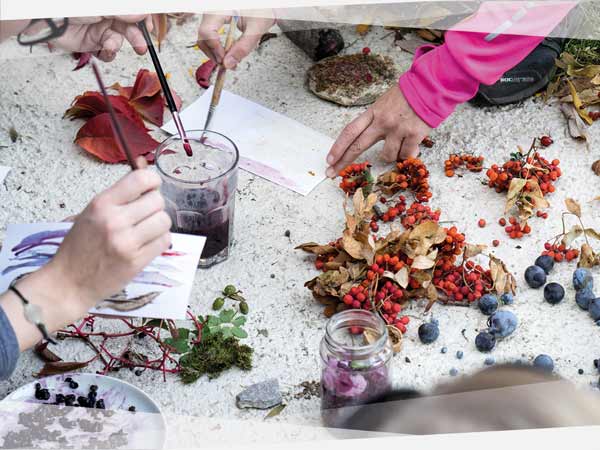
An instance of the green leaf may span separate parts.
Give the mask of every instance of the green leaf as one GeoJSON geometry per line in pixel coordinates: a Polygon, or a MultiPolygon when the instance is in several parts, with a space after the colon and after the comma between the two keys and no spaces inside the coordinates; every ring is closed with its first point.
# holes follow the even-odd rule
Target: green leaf
{"type": "Polygon", "coordinates": [[[240,339],[243,339],[248,337],[246,331],[241,328],[236,326],[236,327],[231,328],[231,332],[233,335],[234,336],[240,339]]]}
{"type": "Polygon", "coordinates": [[[190,349],[187,340],[187,338],[183,339],[180,339],[182,338],[176,340],[172,338],[166,338],[164,341],[165,344],[173,348],[177,353],[181,354],[189,352],[190,349]]]}
{"type": "Polygon", "coordinates": [[[167,321],[163,319],[153,319],[144,323],[144,326],[151,327],[159,327],[166,330],[169,330],[167,323],[167,321]]]}
{"type": "Polygon", "coordinates": [[[210,315],[208,318],[207,323],[209,327],[212,326],[218,326],[221,324],[221,320],[218,317],[210,315]]]}
{"type": "Polygon", "coordinates": [[[232,322],[233,325],[237,327],[243,326],[246,322],[246,317],[242,316],[237,316],[232,322]]]}
{"type": "Polygon", "coordinates": [[[234,309],[230,309],[228,310],[222,310],[219,315],[219,320],[220,318],[221,323],[231,323],[236,313],[234,309]]]}
{"type": "Polygon", "coordinates": [[[226,339],[227,338],[232,337],[232,328],[222,328],[220,331],[226,339]]]}

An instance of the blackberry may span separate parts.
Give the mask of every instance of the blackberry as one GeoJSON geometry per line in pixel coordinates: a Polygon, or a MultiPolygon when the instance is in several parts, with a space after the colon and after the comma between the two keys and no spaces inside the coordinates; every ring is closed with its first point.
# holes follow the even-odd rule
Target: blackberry
{"type": "Polygon", "coordinates": [[[551,357],[542,353],[535,358],[533,363],[534,367],[546,372],[552,372],[554,368],[554,363],[551,357]]]}
{"type": "Polygon", "coordinates": [[[542,287],[546,282],[546,274],[544,270],[538,266],[534,265],[527,268],[524,275],[526,283],[532,288],[536,289],[542,287]]]}
{"type": "Polygon", "coordinates": [[[495,296],[490,294],[486,294],[479,299],[478,304],[479,308],[484,315],[490,315],[494,313],[498,308],[498,300],[495,296]]]}
{"type": "Polygon", "coordinates": [[[60,394],[56,394],[56,403],[59,404],[65,403],[65,397],[64,395],[59,393],[60,394]]]}
{"type": "Polygon", "coordinates": [[[71,383],[69,382],[73,381],[71,377],[68,377],[63,380],[67,383],[71,383]]]}
{"type": "Polygon", "coordinates": [[[547,255],[543,255],[541,256],[540,256],[536,259],[534,264],[539,267],[543,269],[546,274],[549,274],[552,269],[554,265],[554,260],[551,256],[547,255]]]}
{"type": "Polygon", "coordinates": [[[98,386],[96,385],[91,385],[89,389],[91,393],[92,392],[97,392],[98,388],[98,386]]]}
{"type": "Polygon", "coordinates": [[[544,297],[547,302],[554,305],[560,303],[563,299],[565,295],[564,288],[558,283],[553,282],[548,284],[544,287],[544,297]]]}
{"type": "Polygon", "coordinates": [[[72,380],[72,381],[69,382],[69,387],[74,390],[78,388],[79,386],[80,385],[76,382],[72,380]]]}
{"type": "Polygon", "coordinates": [[[79,396],[77,399],[77,403],[82,407],[88,407],[89,405],[88,399],[87,398],[83,396],[79,396]]]}
{"type": "Polygon", "coordinates": [[[103,399],[100,399],[96,401],[95,407],[98,409],[105,409],[105,404],[103,399]]]}
{"type": "Polygon", "coordinates": [[[490,352],[495,347],[496,343],[496,339],[494,335],[486,331],[481,331],[477,336],[475,340],[475,344],[477,348],[480,352],[490,352]]]}
{"type": "Polygon", "coordinates": [[[90,405],[94,405],[96,403],[97,395],[95,392],[90,392],[87,397],[88,402],[90,405]]]}

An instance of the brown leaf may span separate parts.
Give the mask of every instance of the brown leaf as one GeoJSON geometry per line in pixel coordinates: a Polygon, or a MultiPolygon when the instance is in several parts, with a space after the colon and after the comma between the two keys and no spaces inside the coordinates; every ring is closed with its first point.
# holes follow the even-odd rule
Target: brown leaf
{"type": "Polygon", "coordinates": [[[527,183],[527,179],[519,178],[513,178],[510,183],[507,198],[504,214],[508,212],[513,208],[519,199],[524,188],[527,183]]]}
{"type": "Polygon", "coordinates": [[[308,242],[310,243],[305,243],[300,245],[295,248],[295,250],[302,250],[308,253],[314,254],[318,256],[327,255],[337,253],[337,249],[329,245],[322,245],[312,242],[308,242]]]}
{"type": "Polygon", "coordinates": [[[367,24],[358,24],[360,25],[356,25],[355,29],[358,34],[362,36],[366,35],[370,30],[371,29],[371,25],[367,24]]]}
{"type": "Polygon", "coordinates": [[[564,235],[561,242],[567,247],[571,247],[570,246],[574,240],[575,240],[582,235],[584,231],[579,225],[576,225],[571,228],[571,230],[564,235]]]}
{"type": "Polygon", "coordinates": [[[596,175],[600,176],[600,160],[596,160],[592,165],[592,170],[595,174],[596,175]]]}
{"type": "Polygon", "coordinates": [[[324,310],[324,314],[326,318],[330,318],[331,317],[338,312],[335,304],[332,305],[328,305],[324,310]]]}
{"type": "Polygon", "coordinates": [[[168,29],[168,14],[152,14],[153,28],[153,33],[157,39],[158,49],[160,52],[162,43],[167,35],[168,29]]]}
{"type": "Polygon", "coordinates": [[[586,243],[582,245],[578,265],[578,267],[585,268],[592,268],[596,265],[600,264],[599,258],[594,252],[589,244],[586,243]]]}
{"type": "Polygon", "coordinates": [[[494,284],[494,289],[499,296],[505,293],[512,293],[514,296],[516,289],[516,281],[513,275],[507,269],[503,261],[493,256],[490,256],[490,274],[494,284]]]}
{"type": "Polygon", "coordinates": [[[39,342],[34,348],[34,353],[40,357],[44,362],[58,362],[63,360],[50,350],[47,347],[49,342],[39,342]]]}
{"type": "Polygon", "coordinates": [[[573,104],[576,111],[583,120],[590,126],[593,122],[593,121],[585,109],[579,96],[573,84],[570,80],[567,80],[572,98],[573,98],[573,104]]]}
{"type": "Polygon", "coordinates": [[[571,137],[578,140],[589,141],[589,137],[586,128],[585,124],[578,114],[575,107],[571,104],[562,103],[560,106],[561,110],[567,121],[568,130],[571,137]]]}
{"type": "Polygon", "coordinates": [[[487,247],[486,245],[481,245],[467,244],[465,247],[464,253],[464,257],[465,259],[469,259],[474,257],[482,253],[487,247]]]}
{"type": "Polygon", "coordinates": [[[428,256],[418,255],[413,261],[412,266],[411,264],[411,269],[422,270],[426,270],[432,268],[435,264],[435,260],[428,256]]]}
{"type": "Polygon", "coordinates": [[[78,370],[86,367],[89,363],[89,361],[83,362],[72,362],[59,361],[55,362],[47,362],[39,373],[34,376],[39,378],[47,376],[61,374],[70,372],[78,370]]]}
{"type": "Polygon", "coordinates": [[[569,198],[565,198],[565,204],[568,211],[576,216],[580,218],[581,216],[581,208],[578,202],[573,199],[569,198]]]}
{"type": "Polygon", "coordinates": [[[404,251],[409,258],[413,259],[420,255],[427,255],[432,246],[440,243],[444,241],[448,232],[436,222],[432,221],[427,221],[420,224],[411,230],[404,244],[404,251]]]}
{"type": "Polygon", "coordinates": [[[386,271],[383,275],[384,277],[389,279],[395,281],[400,287],[405,288],[409,285],[409,274],[408,269],[405,265],[401,270],[394,274],[393,272],[386,271]]]}

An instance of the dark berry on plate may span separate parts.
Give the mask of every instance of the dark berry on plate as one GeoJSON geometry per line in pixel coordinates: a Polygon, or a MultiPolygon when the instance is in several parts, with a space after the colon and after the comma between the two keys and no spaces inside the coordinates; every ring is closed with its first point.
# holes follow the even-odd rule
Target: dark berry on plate
{"type": "Polygon", "coordinates": [[[442,354],[446,354],[448,350],[447,347],[442,347],[441,352],[442,354]]]}
{"type": "Polygon", "coordinates": [[[547,302],[554,305],[560,303],[563,299],[565,295],[564,288],[560,284],[555,282],[551,282],[544,287],[544,297],[547,302]]]}
{"type": "Polygon", "coordinates": [[[40,383],[36,383],[35,385],[35,389],[36,391],[41,389],[41,385],[40,383]]]}
{"type": "Polygon", "coordinates": [[[460,360],[461,359],[462,359],[464,355],[463,351],[458,350],[456,354],[456,358],[460,360]]]}
{"type": "Polygon", "coordinates": [[[552,269],[554,265],[554,258],[548,255],[543,255],[538,257],[535,261],[535,265],[543,269],[546,274],[549,274],[552,269]]]}
{"type": "Polygon", "coordinates": [[[90,405],[94,405],[96,401],[97,398],[97,394],[94,392],[89,392],[87,398],[88,402],[90,405]]]}
{"type": "Polygon", "coordinates": [[[535,358],[533,363],[534,367],[547,372],[552,372],[554,368],[554,363],[551,357],[542,353],[535,358]]]}
{"type": "Polygon", "coordinates": [[[491,294],[484,294],[479,300],[478,304],[479,308],[483,314],[488,315],[488,316],[494,313],[498,308],[498,301],[497,297],[491,294]]]}
{"type": "Polygon", "coordinates": [[[99,399],[101,400],[97,400],[96,405],[95,405],[97,409],[105,409],[105,404],[103,399],[99,399]]]}
{"type": "Polygon", "coordinates": [[[438,338],[440,333],[439,328],[437,324],[433,322],[429,322],[421,325],[418,330],[418,336],[422,343],[427,344],[433,343],[438,338]]]}
{"type": "Polygon", "coordinates": [[[69,387],[72,389],[77,389],[79,386],[80,385],[76,382],[74,381],[70,381],[72,382],[69,382],[69,387]]]}
{"type": "Polygon", "coordinates": [[[128,411],[133,412],[135,412],[136,411],[136,407],[134,406],[130,406],[128,409],[128,411]]]}
{"type": "Polygon", "coordinates": [[[514,302],[514,297],[513,295],[509,293],[506,293],[502,295],[500,299],[503,304],[506,305],[512,305],[514,302]]]}
{"type": "Polygon", "coordinates": [[[56,403],[61,404],[65,402],[65,397],[64,395],[59,393],[60,394],[56,394],[56,403]]]}
{"type": "Polygon", "coordinates": [[[534,265],[527,268],[525,272],[525,280],[531,288],[539,288],[546,283],[546,274],[544,270],[538,266],[534,265]]]}
{"type": "Polygon", "coordinates": [[[515,314],[510,311],[502,310],[498,311],[491,315],[488,321],[489,332],[497,337],[503,338],[507,337],[513,333],[516,329],[518,325],[518,320],[515,314]]]}
{"type": "Polygon", "coordinates": [[[574,289],[578,291],[586,288],[592,290],[593,288],[593,277],[590,271],[586,268],[577,268],[573,273],[573,285],[574,289]]]}
{"type": "Polygon", "coordinates": [[[600,298],[597,298],[590,302],[589,307],[589,311],[590,315],[592,318],[592,320],[596,321],[600,320],[600,298]]]}
{"type": "Polygon", "coordinates": [[[71,383],[69,382],[73,381],[71,377],[68,377],[63,380],[67,383],[71,383]]]}
{"type": "Polygon", "coordinates": [[[583,375],[584,374],[584,370],[582,369],[578,369],[578,373],[579,375],[583,375]]]}
{"type": "Polygon", "coordinates": [[[92,392],[97,392],[98,390],[98,386],[96,385],[91,385],[89,389],[91,393],[92,392]]]}
{"type": "Polygon", "coordinates": [[[50,399],[50,393],[48,389],[41,389],[37,392],[39,392],[39,400],[41,400],[46,401],[50,399]]]}
{"type": "Polygon", "coordinates": [[[456,368],[452,368],[451,370],[450,368],[449,374],[454,377],[458,375],[458,370],[456,368]]]}
{"type": "Polygon", "coordinates": [[[584,310],[588,310],[590,303],[594,300],[595,296],[590,287],[576,291],[575,300],[577,304],[580,308],[584,310]]]}
{"type": "Polygon", "coordinates": [[[89,405],[88,400],[87,398],[83,396],[79,396],[77,399],[77,403],[81,406],[84,407],[88,407],[89,405]]]}
{"type": "Polygon", "coordinates": [[[480,352],[490,352],[495,347],[496,343],[496,339],[494,335],[486,331],[481,331],[477,336],[475,340],[475,344],[477,348],[480,352]]]}

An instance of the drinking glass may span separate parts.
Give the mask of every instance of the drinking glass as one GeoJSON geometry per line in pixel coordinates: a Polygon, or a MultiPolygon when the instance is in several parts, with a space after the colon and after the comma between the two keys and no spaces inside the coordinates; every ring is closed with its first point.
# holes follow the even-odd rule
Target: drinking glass
{"type": "Polygon", "coordinates": [[[181,233],[205,236],[207,240],[198,267],[207,268],[224,261],[229,257],[233,233],[235,198],[237,186],[239,154],[237,147],[230,139],[221,134],[206,130],[195,130],[186,132],[193,152],[192,156],[187,156],[179,135],[172,136],[159,145],[155,155],[155,164],[162,179],[161,192],[165,200],[167,212],[173,223],[171,231],[181,233]]]}

